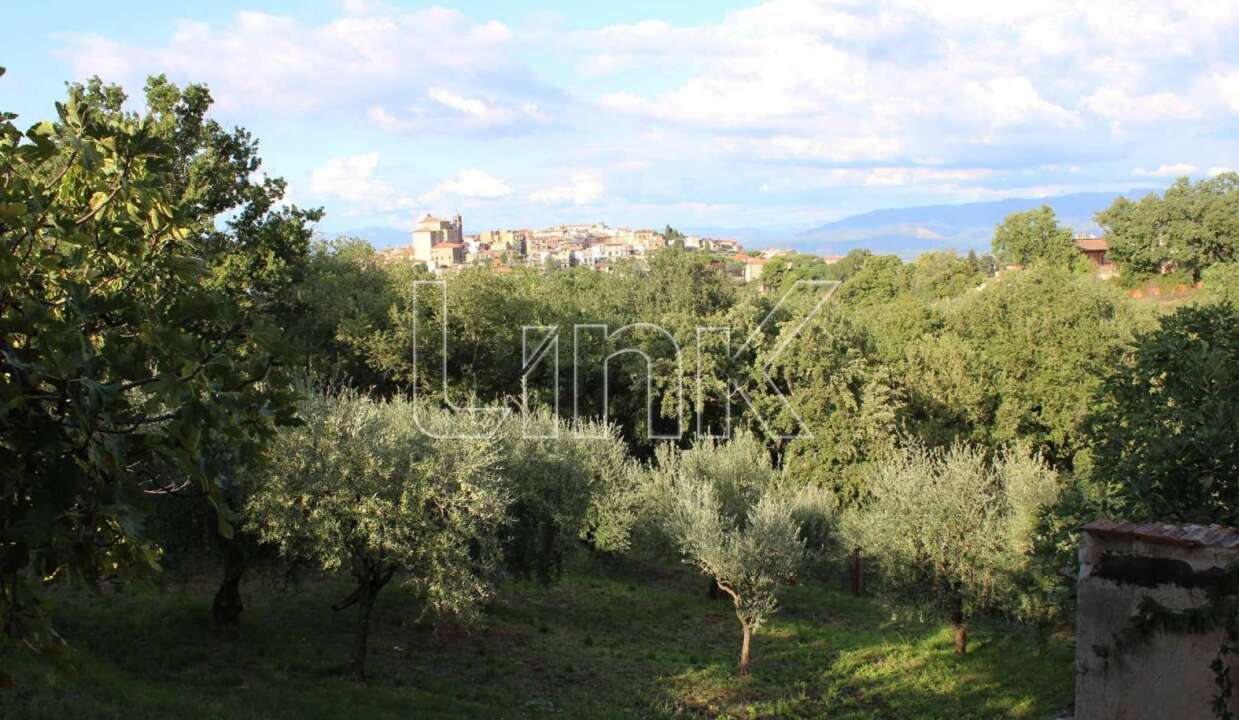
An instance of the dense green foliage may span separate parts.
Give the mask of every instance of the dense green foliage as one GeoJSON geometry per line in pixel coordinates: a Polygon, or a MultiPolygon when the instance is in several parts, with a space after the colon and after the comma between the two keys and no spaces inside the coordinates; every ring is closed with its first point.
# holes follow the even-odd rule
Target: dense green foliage
{"type": "Polygon", "coordinates": [[[1046,204],[1037,209],[1011,214],[996,228],[992,242],[994,253],[1002,262],[1020,264],[1042,262],[1059,265],[1069,264],[1077,255],[1074,247],[1072,230],[1059,224],[1052,209],[1046,204]]]}
{"type": "Polygon", "coordinates": [[[501,472],[509,498],[506,518],[500,534],[508,569],[514,576],[524,579],[535,577],[547,583],[558,576],[573,544],[583,540],[599,551],[622,552],[628,548],[639,501],[638,466],[631,458],[615,427],[585,420],[576,427],[544,410],[509,419],[503,429],[499,447],[501,472]]]}
{"type": "Polygon", "coordinates": [[[356,591],[335,609],[357,604],[360,612],[359,631],[351,665],[356,676],[363,677],[370,617],[377,594],[398,574],[419,592],[436,616],[468,619],[488,595],[488,584],[498,557],[497,529],[504,519],[507,494],[500,480],[496,444],[464,437],[432,438],[420,428],[461,424],[461,419],[399,398],[378,402],[347,391],[335,397],[312,392],[300,408],[302,424],[279,435],[244,510],[260,539],[278,546],[286,556],[310,561],[327,571],[345,571],[356,580],[356,591]]]}
{"type": "Polygon", "coordinates": [[[203,117],[210,96],[199,86],[180,91],[158,78],[147,85],[148,114],[121,113],[118,88],[72,87],[55,120],[36,124],[23,135],[7,113],[0,116],[0,425],[0,624],[8,633],[34,637],[40,625],[28,578],[93,580],[158,565],[159,550],[142,538],[143,495],[193,488],[219,503],[219,488],[207,446],[227,442],[233,455],[252,455],[277,424],[290,418],[290,392],[278,365],[285,350],[278,324],[283,295],[306,243],[312,213],[272,209],[284,190],[281,182],[250,180],[257,163],[254,144],[244,133],[228,134],[203,117]],[[165,485],[157,468],[172,468],[176,477],[165,485]],[[220,228],[215,219],[226,211],[232,218],[220,228]]]}
{"type": "Polygon", "coordinates": [[[946,450],[930,450],[912,445],[882,462],[871,478],[870,493],[863,506],[844,515],[843,533],[851,545],[861,548],[879,567],[882,581],[906,602],[928,602],[946,609],[958,633],[956,651],[962,653],[966,648],[965,618],[979,610],[1001,610],[1017,616],[1028,610],[1029,599],[1018,594],[1028,570],[1035,536],[1043,510],[1053,505],[1060,490],[1057,476],[1039,457],[1016,449],[1004,450],[992,461],[982,449],[957,444],[946,450]]]}
{"type": "Polygon", "coordinates": [[[1161,319],[1159,326],[1136,338],[1124,360],[1108,373],[1099,393],[1098,406],[1090,427],[1095,439],[1095,477],[1114,514],[1141,520],[1171,519],[1185,522],[1239,524],[1239,329],[1239,311],[1230,303],[1200,307],[1187,307],[1161,319]]]}
{"type": "Polygon", "coordinates": [[[1239,174],[1228,172],[1192,184],[1188,178],[1180,178],[1161,195],[1151,194],[1135,202],[1119,196],[1109,208],[1098,214],[1098,221],[1105,229],[1111,245],[1111,254],[1127,272],[1137,276],[1145,276],[1167,271],[1184,272],[1197,281],[1204,270],[1215,264],[1239,260],[1239,174]]]}
{"type": "Polygon", "coordinates": [[[686,562],[695,566],[732,600],[743,634],[738,674],[748,675],[752,633],[760,628],[776,610],[778,592],[794,575],[804,558],[804,545],[795,508],[795,498],[772,469],[763,446],[747,433],[723,444],[703,443],[681,453],[665,447],[659,452],[655,485],[665,500],[666,529],[686,562]]]}

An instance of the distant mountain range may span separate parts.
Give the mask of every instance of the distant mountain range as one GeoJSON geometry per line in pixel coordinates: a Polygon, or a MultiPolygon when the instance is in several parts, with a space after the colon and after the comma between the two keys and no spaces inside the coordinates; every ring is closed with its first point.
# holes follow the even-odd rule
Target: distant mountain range
{"type": "Polygon", "coordinates": [[[1047,205],[1053,208],[1060,222],[1080,233],[1098,232],[1094,218],[1095,213],[1106,208],[1120,195],[1137,198],[1154,191],[1137,189],[1124,192],[1082,193],[1036,199],[1008,199],[996,201],[877,210],[849,217],[798,233],[788,244],[799,251],[824,255],[838,255],[856,248],[910,257],[926,251],[947,249],[988,251],[994,228],[1009,214],[1047,205]]]}
{"type": "MultiPolygon", "coordinates": [[[[813,228],[683,227],[682,232],[699,236],[736,239],[748,248],[790,247],[802,252],[824,255],[841,255],[852,249],[861,248],[880,253],[912,257],[929,250],[988,251],[994,227],[1009,214],[1048,204],[1054,209],[1060,221],[1080,233],[1098,232],[1093,215],[1107,207],[1120,195],[1136,199],[1154,190],[1134,189],[1130,191],[1082,193],[1042,198],[1015,199],[947,205],[936,205],[878,210],[851,216],[813,228]]],[[[361,238],[380,248],[409,243],[408,230],[377,226],[360,228],[335,234],[361,238]]]]}

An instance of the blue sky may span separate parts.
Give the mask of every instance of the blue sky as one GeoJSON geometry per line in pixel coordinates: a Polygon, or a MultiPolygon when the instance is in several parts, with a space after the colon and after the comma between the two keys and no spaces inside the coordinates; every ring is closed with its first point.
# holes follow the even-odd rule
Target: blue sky
{"type": "Polygon", "coordinates": [[[261,140],[266,172],[289,180],[291,201],[327,209],[323,227],[330,232],[368,226],[406,227],[423,212],[464,214],[468,230],[598,220],[634,226],[800,228],[876,208],[1163,186],[1179,174],[1202,178],[1239,164],[1239,3],[1168,0],[981,4],[940,0],[716,2],[466,2],[433,4],[349,2],[112,3],[107,11],[87,2],[23,3],[7,9],[0,33],[0,107],[31,123],[50,114],[65,81],[97,74],[138,94],[145,75],[164,72],[176,81],[209,84],[220,120],[249,128],[261,140]]]}

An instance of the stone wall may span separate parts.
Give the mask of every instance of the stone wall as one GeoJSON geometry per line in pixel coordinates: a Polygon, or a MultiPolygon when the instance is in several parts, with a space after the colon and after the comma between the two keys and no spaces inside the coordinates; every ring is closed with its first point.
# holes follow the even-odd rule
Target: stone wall
{"type": "MultiPolygon", "coordinates": [[[[1221,630],[1197,635],[1158,632],[1145,639],[1120,643],[1118,639],[1130,625],[1142,598],[1150,597],[1167,607],[1177,609],[1198,607],[1206,601],[1206,592],[1229,565],[1239,561],[1239,533],[1219,527],[1118,524],[1100,520],[1084,528],[1080,552],[1081,567],[1078,582],[1077,646],[1075,720],[1213,720],[1212,702],[1216,692],[1215,675],[1210,668],[1224,639],[1221,630]]],[[[1239,666],[1235,669],[1235,680],[1239,682],[1239,666]]],[[[1230,705],[1239,709],[1234,697],[1230,705]]]]}

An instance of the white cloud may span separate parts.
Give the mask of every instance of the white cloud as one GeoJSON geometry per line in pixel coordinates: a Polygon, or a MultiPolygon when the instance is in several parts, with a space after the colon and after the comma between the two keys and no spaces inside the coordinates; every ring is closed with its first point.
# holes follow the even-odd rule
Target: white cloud
{"type": "Polygon", "coordinates": [[[863,179],[863,184],[871,186],[897,186],[927,183],[955,183],[973,181],[995,175],[994,171],[984,168],[962,169],[942,169],[918,167],[881,167],[866,172],[863,179]]]}
{"type": "Polygon", "coordinates": [[[1053,125],[1074,125],[1079,123],[1079,118],[1072,112],[1043,98],[1028,77],[1020,76],[999,76],[980,82],[972,82],[965,85],[964,96],[972,110],[989,119],[994,127],[1033,123],[1040,120],[1053,125]]]}
{"type": "Polygon", "coordinates": [[[822,160],[832,162],[849,162],[859,160],[887,159],[894,157],[903,150],[903,144],[898,138],[882,137],[872,135],[826,139],[780,134],[760,143],[759,152],[775,159],[822,160]]]}
{"type": "Polygon", "coordinates": [[[1101,87],[1083,100],[1083,107],[1101,117],[1107,118],[1126,119],[1132,122],[1150,122],[1168,118],[1184,119],[1200,117],[1200,110],[1186,98],[1169,91],[1156,92],[1140,95],[1134,95],[1121,88],[1113,87],[1101,87]]]}
{"type": "Polygon", "coordinates": [[[487,106],[485,102],[477,99],[463,97],[450,91],[436,87],[431,87],[427,92],[428,96],[436,102],[456,111],[475,118],[484,118],[494,112],[487,106]]]}
{"type": "Polygon", "coordinates": [[[957,191],[974,183],[995,177],[1001,173],[987,168],[941,168],[918,166],[882,166],[878,167],[849,167],[797,173],[788,173],[763,183],[759,188],[762,192],[773,193],[796,190],[853,187],[884,187],[891,188],[912,187],[924,191],[937,193],[957,191]]]}
{"type": "Polygon", "coordinates": [[[544,124],[544,119],[522,109],[564,102],[566,95],[541,81],[513,57],[514,33],[499,21],[475,22],[455,11],[434,7],[410,12],[352,1],[343,5],[344,14],[318,24],[287,16],[258,12],[239,12],[222,26],[182,20],[165,43],[150,45],[125,44],[96,35],[72,35],[59,53],[68,58],[78,78],[98,73],[106,79],[139,88],[146,74],[163,72],[179,82],[206,82],[222,111],[251,113],[258,110],[285,115],[318,112],[344,113],[369,118],[377,128],[391,130],[426,129],[437,131],[478,130],[478,118],[485,117],[484,129],[520,130],[529,122],[544,124]],[[426,98],[425,106],[406,112],[407,98],[426,98]]]}
{"type": "Polygon", "coordinates": [[[604,187],[598,179],[589,173],[576,173],[568,184],[555,186],[531,193],[527,196],[529,201],[537,203],[557,205],[567,204],[578,205],[591,205],[600,199],[604,192],[604,187]]]}
{"type": "Polygon", "coordinates": [[[1195,173],[1198,169],[1196,166],[1188,163],[1177,163],[1173,164],[1163,164],[1154,169],[1137,168],[1133,170],[1134,174],[1141,176],[1152,177],[1176,177],[1188,175],[1195,173]]]}
{"type": "Polygon", "coordinates": [[[1211,177],[1215,177],[1222,174],[1231,173],[1235,172],[1235,170],[1229,167],[1222,166],[1210,167],[1207,174],[1211,177]]]}
{"type": "Polygon", "coordinates": [[[1239,4],[1208,4],[1185,0],[1138,0],[1134,8],[1113,0],[1085,4],[1064,0],[1028,4],[927,2],[920,0],[885,0],[873,4],[772,0],[728,15],[718,23],[684,27],[658,23],[611,26],[577,37],[589,72],[613,69],[661,71],[671,63],[688,76],[670,89],[649,93],[616,86],[598,96],[600,106],[618,113],[678,123],[721,134],[740,132],[764,136],[764,141],[736,144],[734,150],[756,150],[759,156],[837,162],[873,162],[902,156],[922,163],[928,157],[965,163],[977,147],[1016,147],[1027,157],[1097,151],[1096,122],[1130,142],[1161,120],[1193,120],[1239,112],[1239,72],[1222,61],[1239,26],[1239,4]],[[859,138],[880,138],[883,142],[840,152],[859,138]]]}
{"type": "Polygon", "coordinates": [[[548,217],[636,208],[657,220],[657,212],[730,213],[741,220],[748,211],[781,224],[798,214],[910,204],[1129,187],[1133,177],[1167,177],[1198,172],[1186,162],[1159,166],[1143,149],[1167,146],[1169,157],[1221,163],[1239,151],[1232,130],[1239,117],[1239,68],[1232,39],[1239,30],[1239,2],[1202,3],[1197,0],[1047,0],[1035,3],[974,3],[961,0],[770,0],[693,25],[655,19],[588,30],[516,12],[511,26],[437,7],[409,11],[378,0],[339,0],[337,14],[326,19],[258,12],[239,13],[212,23],[184,21],[163,39],[137,44],[92,34],[71,36],[61,50],[78,78],[97,73],[137,89],[147,73],[166,72],[175,80],[208,82],[225,121],[253,125],[255,114],[352,132],[405,135],[373,143],[388,163],[404,152],[427,168],[451,168],[404,191],[374,153],[346,156],[328,146],[309,177],[295,179],[307,205],[329,198],[331,212],[407,213],[427,199],[448,197],[487,200],[463,205],[521,224],[525,215],[548,217]],[[583,131],[551,140],[482,146],[480,140],[571,124],[583,131]],[[477,168],[457,172],[459,157],[485,158],[484,152],[529,154],[505,166],[502,179],[477,168]],[[439,132],[466,135],[464,141],[436,142],[439,132]]]}
{"type": "Polygon", "coordinates": [[[310,179],[310,187],[313,192],[354,202],[390,197],[395,193],[391,187],[372,176],[379,163],[379,154],[375,152],[365,154],[333,158],[323,165],[313,170],[310,179]]]}
{"type": "Polygon", "coordinates": [[[1218,93],[1229,109],[1233,112],[1239,112],[1239,68],[1228,67],[1217,72],[1212,79],[1218,93]]]}
{"type": "Polygon", "coordinates": [[[310,171],[309,188],[312,197],[298,198],[298,202],[314,205],[327,200],[341,216],[355,216],[376,213],[407,215],[419,207],[418,201],[375,176],[381,160],[378,151],[363,154],[337,157],[310,171]]]}
{"type": "Polygon", "coordinates": [[[504,181],[483,170],[475,169],[461,170],[456,177],[445,180],[420,198],[423,203],[429,204],[434,202],[446,195],[451,195],[464,198],[487,199],[497,199],[511,194],[512,190],[504,181]]]}

